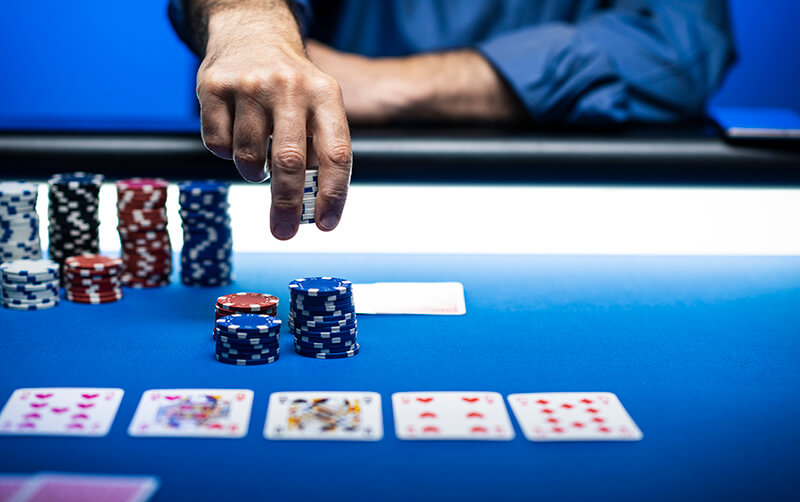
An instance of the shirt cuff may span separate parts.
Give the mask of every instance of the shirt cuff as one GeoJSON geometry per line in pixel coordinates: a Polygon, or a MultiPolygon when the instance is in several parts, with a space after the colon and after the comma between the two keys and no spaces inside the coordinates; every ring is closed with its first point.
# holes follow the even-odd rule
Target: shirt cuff
{"type": "Polygon", "coordinates": [[[625,88],[610,56],[591,42],[581,40],[579,32],[574,26],[562,23],[550,23],[545,25],[527,28],[501,34],[478,45],[477,49],[507,82],[522,102],[533,119],[538,122],[550,123],[559,122],[573,123],[624,122],[628,117],[625,88]]]}

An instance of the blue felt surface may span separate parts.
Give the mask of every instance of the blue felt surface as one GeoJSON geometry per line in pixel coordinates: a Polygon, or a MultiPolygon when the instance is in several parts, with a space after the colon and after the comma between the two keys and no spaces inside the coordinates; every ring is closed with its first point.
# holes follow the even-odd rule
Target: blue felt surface
{"type": "Polygon", "coordinates": [[[800,465],[796,453],[800,439],[800,258],[313,255],[236,255],[237,285],[221,289],[197,289],[177,285],[153,291],[127,291],[122,302],[102,306],[64,305],[42,312],[0,311],[0,397],[4,402],[15,388],[43,386],[106,386],[123,388],[126,393],[109,437],[98,439],[60,438],[0,438],[0,471],[30,472],[43,470],[155,474],[163,480],[156,500],[234,500],[251,496],[275,500],[318,498],[326,500],[545,500],[787,500],[800,498],[800,465]],[[336,275],[356,281],[463,281],[469,314],[460,317],[362,316],[358,322],[362,354],[350,360],[318,361],[292,354],[290,335],[285,335],[280,362],[262,367],[234,367],[214,362],[211,335],[214,299],[221,293],[238,290],[262,290],[281,296],[280,317],[286,318],[289,280],[310,275],[336,275]],[[644,433],[644,440],[634,443],[529,443],[516,425],[517,438],[510,442],[404,442],[394,438],[390,393],[415,390],[489,390],[503,393],[547,391],[607,391],[616,392],[644,433]],[[262,436],[269,392],[291,390],[368,390],[382,393],[386,438],[376,443],[266,441],[262,436]],[[249,434],[242,440],[145,439],[128,437],[126,430],[143,390],[170,387],[252,388],[256,393],[249,434]]]}

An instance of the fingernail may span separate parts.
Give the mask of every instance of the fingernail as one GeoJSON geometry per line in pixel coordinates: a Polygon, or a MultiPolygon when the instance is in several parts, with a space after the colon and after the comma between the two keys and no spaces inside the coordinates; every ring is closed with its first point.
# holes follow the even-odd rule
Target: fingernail
{"type": "Polygon", "coordinates": [[[280,222],[275,225],[273,233],[279,239],[285,240],[291,238],[295,233],[295,226],[289,223],[285,222],[280,222]]]}
{"type": "Polygon", "coordinates": [[[339,219],[335,214],[330,213],[323,216],[320,222],[321,227],[325,230],[332,230],[338,225],[339,219]]]}

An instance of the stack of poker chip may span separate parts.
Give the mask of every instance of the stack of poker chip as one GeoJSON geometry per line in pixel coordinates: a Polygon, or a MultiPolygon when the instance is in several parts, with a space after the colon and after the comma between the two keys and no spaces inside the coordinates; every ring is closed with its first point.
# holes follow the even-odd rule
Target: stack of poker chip
{"type": "Polygon", "coordinates": [[[99,189],[104,179],[103,175],[79,172],[53,175],[48,182],[49,214],[49,258],[61,265],[67,257],[85,253],[97,253],[99,248],[98,235],[98,217],[99,189]]]}
{"type": "Polygon", "coordinates": [[[54,261],[38,259],[40,260],[15,260],[0,265],[0,276],[2,280],[2,303],[4,307],[16,310],[40,310],[52,308],[59,304],[59,265],[54,261]]]}
{"type": "Polygon", "coordinates": [[[37,184],[25,182],[0,182],[0,263],[23,259],[41,259],[41,247],[39,237],[39,220],[36,212],[37,184]]]}
{"type": "Polygon", "coordinates": [[[74,303],[93,304],[99,304],[115,302],[122,298],[122,285],[120,277],[123,269],[123,261],[118,258],[107,257],[97,254],[83,254],[66,258],[64,265],[64,276],[66,291],[65,297],[74,303]]]}
{"type": "Polygon", "coordinates": [[[279,300],[276,296],[263,293],[241,292],[222,296],[217,299],[215,307],[215,317],[218,319],[224,316],[235,314],[257,314],[269,316],[276,316],[279,300]]]}
{"type": "Polygon", "coordinates": [[[161,287],[169,284],[172,270],[172,251],[170,239],[167,230],[167,217],[166,206],[168,182],[162,179],[134,178],[116,182],[117,194],[118,228],[121,244],[124,267],[122,282],[125,286],[139,288],[161,287]]]}
{"type": "Polygon", "coordinates": [[[181,256],[181,279],[183,284],[193,286],[222,286],[232,283],[232,244],[231,221],[228,211],[228,198],[229,184],[215,181],[199,181],[180,184],[180,211],[184,235],[184,240],[181,256]]]}
{"type": "Polygon", "coordinates": [[[315,223],[315,203],[318,190],[318,168],[307,168],[305,172],[305,182],[302,206],[301,224],[315,223]]]}
{"type": "Polygon", "coordinates": [[[258,314],[233,314],[221,317],[215,321],[215,328],[216,350],[215,357],[218,361],[228,364],[244,366],[267,364],[277,361],[279,357],[279,334],[281,323],[276,317],[258,314]]]}
{"type": "Polygon", "coordinates": [[[352,357],[359,353],[360,348],[357,342],[357,322],[352,293],[352,285],[350,281],[328,277],[299,278],[290,283],[289,288],[291,293],[289,323],[290,332],[294,335],[295,351],[302,356],[320,359],[335,359],[352,357]]]}

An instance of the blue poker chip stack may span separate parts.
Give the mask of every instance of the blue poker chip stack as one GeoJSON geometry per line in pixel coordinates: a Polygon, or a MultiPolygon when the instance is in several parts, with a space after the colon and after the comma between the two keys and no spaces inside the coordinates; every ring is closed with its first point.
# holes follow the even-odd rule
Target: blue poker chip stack
{"type": "Polygon", "coordinates": [[[38,185],[34,183],[24,182],[0,182],[0,263],[23,259],[41,259],[41,246],[39,236],[39,221],[36,208],[38,185]]]}
{"type": "Polygon", "coordinates": [[[2,305],[7,308],[15,310],[42,310],[54,307],[59,304],[59,266],[56,262],[38,259],[40,260],[19,260],[3,263],[0,267],[0,284],[2,292],[2,305]]]}
{"type": "Polygon", "coordinates": [[[319,359],[336,359],[353,357],[359,353],[360,347],[357,341],[357,322],[352,292],[352,285],[350,281],[329,277],[312,277],[293,280],[289,286],[291,297],[290,302],[289,325],[290,332],[294,335],[295,351],[302,356],[319,359]]]}
{"type": "Polygon", "coordinates": [[[228,211],[229,205],[228,201],[229,183],[214,181],[197,181],[180,184],[180,212],[184,235],[184,241],[181,256],[181,277],[183,284],[193,286],[222,286],[232,283],[232,244],[231,221],[228,211]]]}
{"type": "Polygon", "coordinates": [[[234,314],[221,317],[215,321],[214,337],[216,341],[216,349],[215,358],[219,361],[227,364],[243,366],[259,365],[273,363],[279,359],[279,334],[281,323],[276,317],[258,314],[234,314]]]}
{"type": "Polygon", "coordinates": [[[49,206],[48,212],[49,222],[49,244],[48,257],[62,266],[65,259],[72,256],[84,254],[97,254],[99,250],[98,228],[99,224],[98,208],[99,204],[99,191],[104,179],[103,175],[81,172],[57,174],[48,180],[49,188],[48,192],[49,206]]]}

